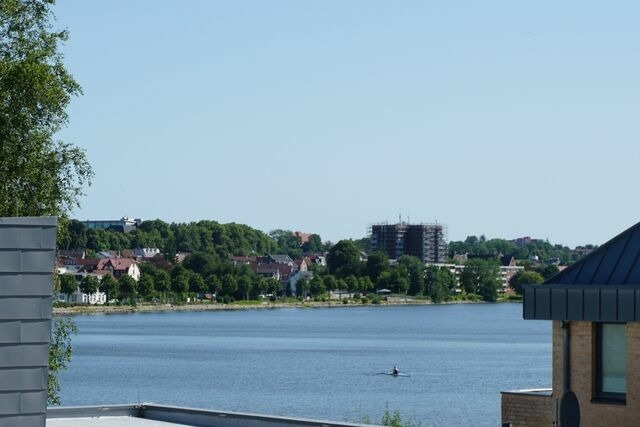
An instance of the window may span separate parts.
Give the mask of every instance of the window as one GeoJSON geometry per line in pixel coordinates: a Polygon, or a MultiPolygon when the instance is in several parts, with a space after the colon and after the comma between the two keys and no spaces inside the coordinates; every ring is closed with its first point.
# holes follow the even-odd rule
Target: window
{"type": "Polygon", "coordinates": [[[596,397],[605,399],[620,400],[624,401],[626,397],[627,350],[626,339],[626,324],[598,323],[597,340],[597,382],[596,397]]]}

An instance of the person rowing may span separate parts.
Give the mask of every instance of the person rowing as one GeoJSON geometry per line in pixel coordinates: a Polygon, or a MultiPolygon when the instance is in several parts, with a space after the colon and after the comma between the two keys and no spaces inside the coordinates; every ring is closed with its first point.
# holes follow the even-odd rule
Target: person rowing
{"type": "Polygon", "coordinates": [[[398,375],[399,373],[399,372],[396,366],[394,366],[391,372],[392,375],[398,375]]]}

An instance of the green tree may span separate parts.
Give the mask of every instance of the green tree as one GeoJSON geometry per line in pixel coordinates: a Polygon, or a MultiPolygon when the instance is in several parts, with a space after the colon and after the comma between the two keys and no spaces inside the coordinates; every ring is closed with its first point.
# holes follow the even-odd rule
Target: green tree
{"type": "Polygon", "coordinates": [[[371,281],[375,283],[382,272],[389,270],[390,266],[389,261],[387,255],[383,251],[377,250],[368,256],[366,264],[366,273],[371,280],[371,281]]]}
{"type": "Polygon", "coordinates": [[[181,264],[176,264],[171,271],[171,290],[176,294],[180,296],[184,297],[189,290],[189,271],[181,264]]]}
{"type": "Polygon", "coordinates": [[[423,295],[425,291],[425,265],[423,261],[415,256],[410,256],[404,255],[398,261],[399,265],[404,268],[408,275],[409,285],[407,293],[411,295],[423,295]]]}
{"type": "Polygon", "coordinates": [[[68,274],[63,274],[59,276],[60,286],[60,292],[65,294],[70,297],[78,288],[78,284],[74,275],[68,274]]]}
{"type": "Polygon", "coordinates": [[[359,278],[359,289],[363,292],[368,292],[374,289],[374,287],[373,283],[369,277],[370,276],[363,276],[359,278]]]}
{"type": "Polygon", "coordinates": [[[213,274],[208,276],[206,281],[207,283],[207,290],[211,293],[219,294],[222,288],[222,283],[219,277],[213,274]]]}
{"type": "MultiPolygon", "coordinates": [[[[66,110],[72,97],[80,94],[81,89],[64,66],[58,46],[68,38],[67,32],[52,29],[54,0],[2,0],[0,4],[0,174],[0,216],[30,216],[53,215],[60,216],[60,232],[70,210],[77,206],[84,184],[90,184],[93,173],[82,149],[53,138],[69,122],[66,110]]],[[[77,328],[71,319],[58,319],[53,322],[49,359],[48,401],[52,404],[60,404],[57,375],[60,370],[65,369],[72,356],[71,335],[77,328]]]]}
{"type": "Polygon", "coordinates": [[[405,294],[409,288],[409,279],[406,270],[402,267],[398,266],[384,272],[380,275],[376,284],[377,289],[388,289],[395,293],[405,294]]]}
{"type": "Polygon", "coordinates": [[[66,215],[72,208],[76,207],[84,185],[89,183],[93,174],[85,156],[84,151],[70,144],[54,139],[56,135],[68,122],[67,108],[72,97],[81,94],[80,87],[63,65],[59,44],[67,40],[68,32],[52,29],[54,0],[2,0],[0,4],[0,100],[0,190],[0,216],[17,216],[66,215]]]}
{"type": "Polygon", "coordinates": [[[536,284],[544,282],[542,275],[535,271],[520,270],[509,280],[509,284],[511,288],[513,288],[516,293],[522,294],[522,285],[527,284],[536,284]]]}
{"type": "Polygon", "coordinates": [[[324,246],[322,242],[321,237],[317,234],[311,234],[306,242],[302,244],[302,249],[304,253],[319,253],[324,252],[324,246]]]}
{"type": "Polygon", "coordinates": [[[207,287],[206,283],[204,279],[200,274],[196,273],[192,273],[189,278],[189,292],[196,294],[200,294],[205,292],[207,287]]]}
{"type": "Polygon", "coordinates": [[[358,278],[353,275],[349,275],[344,279],[345,281],[346,288],[349,292],[353,292],[358,290],[359,288],[359,283],[360,285],[358,278]]]}
{"type": "Polygon", "coordinates": [[[455,286],[455,279],[451,272],[448,269],[435,266],[429,266],[426,270],[426,291],[432,302],[437,303],[447,300],[451,292],[455,286]]]}
{"type": "Polygon", "coordinates": [[[58,378],[58,373],[66,368],[71,359],[72,355],[71,335],[77,333],[77,325],[69,318],[61,318],[55,317],[52,322],[52,328],[50,345],[49,350],[49,372],[47,390],[47,403],[50,405],[59,405],[61,402],[59,394],[60,390],[60,386],[58,378]]]}
{"type": "Polygon", "coordinates": [[[139,280],[138,284],[138,288],[139,294],[143,297],[148,297],[152,295],[154,291],[154,281],[153,277],[149,274],[142,273],[139,280]]]}
{"type": "Polygon", "coordinates": [[[326,289],[323,278],[320,276],[313,275],[315,276],[309,281],[309,289],[310,291],[313,296],[317,296],[325,293],[326,289]]]}
{"type": "Polygon", "coordinates": [[[477,294],[481,296],[484,301],[495,301],[497,298],[497,293],[499,285],[498,276],[500,271],[497,262],[492,260],[476,259],[472,259],[466,262],[463,272],[460,277],[461,285],[467,294],[477,294]]]}
{"type": "Polygon", "coordinates": [[[238,288],[238,284],[237,280],[235,276],[231,274],[225,274],[222,279],[222,289],[221,291],[223,295],[231,296],[238,288]]]}
{"type": "Polygon", "coordinates": [[[133,297],[137,294],[138,284],[134,278],[126,274],[124,274],[118,278],[118,283],[120,294],[122,297],[122,299],[125,299],[133,297]]]}
{"type": "Polygon", "coordinates": [[[82,278],[80,284],[80,288],[81,292],[87,295],[91,295],[97,292],[99,285],[99,280],[95,276],[87,275],[82,278]]]}
{"type": "Polygon", "coordinates": [[[328,272],[339,278],[343,278],[352,275],[360,276],[362,262],[360,260],[360,252],[356,245],[351,240],[341,240],[329,250],[327,257],[327,262],[328,272]]]}
{"type": "Polygon", "coordinates": [[[301,256],[302,252],[302,245],[301,241],[300,236],[296,234],[289,230],[285,230],[277,229],[269,232],[269,236],[276,241],[279,254],[280,253],[286,254],[293,258],[297,258],[301,256]]]}
{"type": "Polygon", "coordinates": [[[331,275],[326,275],[323,279],[324,284],[326,288],[326,290],[331,291],[338,289],[338,284],[336,279],[335,276],[331,275]]]}
{"type": "Polygon", "coordinates": [[[371,253],[371,237],[364,237],[364,238],[353,240],[353,242],[359,249],[360,250],[366,253],[371,253]]]}
{"type": "Polygon", "coordinates": [[[162,269],[157,269],[154,273],[154,287],[156,291],[163,293],[168,292],[171,288],[171,278],[168,272],[162,269]]]}
{"type": "Polygon", "coordinates": [[[239,276],[237,282],[238,290],[241,294],[243,298],[243,299],[248,300],[252,285],[253,282],[250,276],[246,275],[239,276]]]}
{"type": "Polygon", "coordinates": [[[296,284],[296,292],[297,296],[303,297],[307,297],[310,291],[311,286],[310,285],[310,281],[305,278],[301,278],[296,284]]]}
{"type": "Polygon", "coordinates": [[[479,286],[478,293],[481,297],[483,301],[492,302],[496,302],[498,295],[498,291],[500,287],[500,283],[496,276],[491,276],[482,281],[479,286]]]}
{"type": "Polygon", "coordinates": [[[105,293],[107,297],[107,301],[110,301],[116,298],[119,294],[119,283],[112,275],[108,274],[103,276],[100,282],[100,291],[105,293]]]}
{"type": "Polygon", "coordinates": [[[282,288],[281,283],[277,280],[273,278],[267,278],[266,281],[267,293],[276,296],[280,295],[282,292],[282,288]]]}
{"type": "Polygon", "coordinates": [[[59,224],[59,227],[64,227],[64,232],[59,234],[58,244],[58,248],[70,250],[71,249],[83,249],[87,247],[86,226],[81,222],[77,220],[71,220],[59,224]]]}

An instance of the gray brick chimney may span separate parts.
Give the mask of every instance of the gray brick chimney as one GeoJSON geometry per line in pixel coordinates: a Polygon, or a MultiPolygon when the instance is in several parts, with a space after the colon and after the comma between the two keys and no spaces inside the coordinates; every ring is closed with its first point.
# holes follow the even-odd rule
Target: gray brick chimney
{"type": "Polygon", "coordinates": [[[51,328],[53,281],[55,254],[57,217],[26,217],[22,218],[0,218],[0,427],[44,427],[46,423],[48,356],[51,328]]]}

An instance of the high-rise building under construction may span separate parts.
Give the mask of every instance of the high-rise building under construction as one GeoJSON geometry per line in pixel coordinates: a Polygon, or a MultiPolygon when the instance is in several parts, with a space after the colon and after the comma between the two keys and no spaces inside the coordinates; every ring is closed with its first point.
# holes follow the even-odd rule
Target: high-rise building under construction
{"type": "Polygon", "coordinates": [[[440,224],[410,224],[401,222],[396,224],[375,224],[371,226],[371,247],[373,251],[378,250],[382,250],[391,259],[397,259],[404,255],[409,255],[417,257],[426,263],[445,263],[447,247],[445,239],[446,230],[444,226],[440,224]]]}

